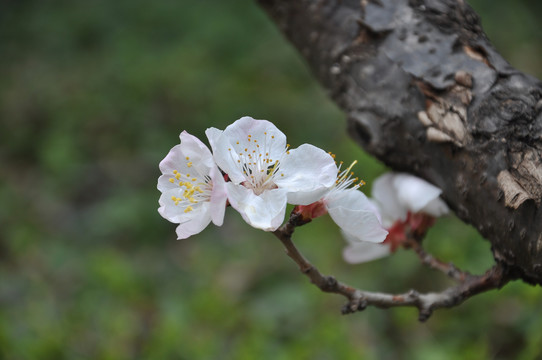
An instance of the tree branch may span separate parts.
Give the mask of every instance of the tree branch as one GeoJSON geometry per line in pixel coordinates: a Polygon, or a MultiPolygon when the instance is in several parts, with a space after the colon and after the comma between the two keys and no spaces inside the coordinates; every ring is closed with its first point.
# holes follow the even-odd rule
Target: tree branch
{"type": "Polygon", "coordinates": [[[313,72],[348,117],[349,133],[369,152],[394,169],[415,174],[443,189],[443,198],[462,220],[475,226],[481,234],[491,242],[494,258],[516,276],[530,283],[542,284],[542,82],[514,69],[494,50],[481,28],[478,16],[463,0],[257,0],[307,61],[313,72]]]}
{"type": "MultiPolygon", "coordinates": [[[[505,265],[497,264],[484,274],[477,276],[462,272],[453,266],[450,275],[459,281],[458,285],[447,289],[441,292],[435,292],[423,294],[413,290],[403,294],[390,294],[360,290],[339,281],[333,276],[324,275],[301,254],[292,241],[292,236],[296,226],[300,226],[298,215],[293,214],[288,222],[272,233],[283,243],[287,254],[299,267],[300,271],[308,277],[312,283],[322,291],[342,295],[348,299],[342,310],[343,315],[363,310],[369,306],[375,306],[379,308],[384,308],[408,306],[419,308],[419,321],[426,321],[436,309],[454,307],[462,303],[471,296],[487,291],[500,288],[512,279],[505,265]]],[[[415,250],[424,255],[422,261],[430,266],[445,272],[449,272],[444,264],[424,252],[421,246],[415,250]]]]}
{"type": "Polygon", "coordinates": [[[409,238],[404,245],[405,248],[413,250],[419,258],[422,263],[423,264],[431,268],[442,272],[453,279],[459,282],[463,282],[472,275],[468,272],[460,270],[456,266],[451,263],[446,263],[436,258],[424,250],[421,244],[421,240],[409,238]]]}

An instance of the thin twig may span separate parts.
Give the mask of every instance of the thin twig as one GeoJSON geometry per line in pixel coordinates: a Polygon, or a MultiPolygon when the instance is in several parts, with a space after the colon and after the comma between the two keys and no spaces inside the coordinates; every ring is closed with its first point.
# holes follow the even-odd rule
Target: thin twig
{"type": "Polygon", "coordinates": [[[412,249],[417,255],[422,263],[427,266],[433,269],[440,271],[459,282],[462,282],[470,276],[472,276],[469,272],[461,270],[451,263],[446,263],[436,258],[424,250],[421,244],[421,241],[410,238],[403,247],[412,249]]]}
{"type": "Polygon", "coordinates": [[[297,216],[293,215],[287,223],[273,233],[283,244],[289,257],[298,265],[301,272],[309,277],[310,281],[324,292],[336,293],[345,297],[349,300],[342,310],[343,315],[363,310],[368,306],[374,306],[380,308],[386,308],[404,306],[410,306],[418,308],[420,321],[426,321],[431,315],[434,310],[441,308],[450,308],[460,304],[470,297],[482,292],[500,288],[512,279],[504,265],[498,263],[482,275],[473,275],[458,270],[452,265],[442,263],[423,251],[421,246],[414,248],[416,252],[425,263],[431,267],[448,273],[460,283],[441,292],[436,292],[421,294],[414,290],[401,294],[392,294],[364,291],[345,284],[337,280],[332,276],[324,275],[302,255],[293,243],[291,238],[296,226],[301,225],[297,216]]]}

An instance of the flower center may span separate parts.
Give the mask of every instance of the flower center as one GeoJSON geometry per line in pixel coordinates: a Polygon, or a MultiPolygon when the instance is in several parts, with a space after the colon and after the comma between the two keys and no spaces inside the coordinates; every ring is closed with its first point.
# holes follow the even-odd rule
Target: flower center
{"type": "MultiPolygon", "coordinates": [[[[168,180],[172,183],[176,184],[183,189],[183,191],[180,197],[172,196],[171,199],[175,205],[183,207],[185,213],[191,212],[198,203],[211,200],[210,198],[212,187],[212,181],[208,175],[201,175],[198,171],[194,169],[194,174],[187,173],[183,174],[177,170],[173,170],[173,177],[168,180]]],[[[189,161],[189,157],[186,157],[188,168],[192,167],[192,163],[187,161],[189,161]]]]}
{"type": "Polygon", "coordinates": [[[236,141],[234,150],[229,147],[230,154],[246,179],[241,183],[246,187],[252,189],[257,196],[264,192],[264,191],[277,188],[277,186],[274,182],[275,176],[285,176],[280,170],[280,164],[283,157],[289,154],[289,144],[282,152],[272,151],[272,144],[275,140],[275,137],[264,132],[263,137],[258,140],[249,134],[245,142],[236,141]],[[236,157],[232,151],[236,153],[236,157]]]}

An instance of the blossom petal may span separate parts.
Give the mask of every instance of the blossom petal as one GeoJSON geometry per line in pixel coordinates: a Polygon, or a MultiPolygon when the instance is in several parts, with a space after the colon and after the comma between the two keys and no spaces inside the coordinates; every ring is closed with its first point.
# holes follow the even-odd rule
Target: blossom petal
{"type": "Polygon", "coordinates": [[[292,204],[307,205],[320,199],[335,182],[337,175],[337,168],[335,162],[331,156],[321,149],[309,144],[304,144],[292,150],[281,160],[279,171],[280,175],[276,177],[275,183],[280,187],[288,190],[288,202],[292,204]]]}
{"type": "Polygon", "coordinates": [[[209,175],[211,179],[212,183],[212,188],[210,202],[210,215],[213,223],[218,226],[221,226],[223,223],[225,213],[227,198],[227,194],[225,182],[222,174],[215,164],[211,169],[209,175]]]}
{"type": "Polygon", "coordinates": [[[329,214],[336,224],[345,232],[351,235],[359,241],[380,242],[384,241],[388,233],[382,226],[377,210],[371,202],[362,192],[355,189],[350,189],[338,192],[325,200],[329,214]]]}
{"type": "Polygon", "coordinates": [[[414,213],[419,212],[432,201],[438,198],[442,191],[437,187],[418,177],[404,173],[396,173],[393,178],[393,185],[396,191],[398,200],[405,207],[414,213]]]}
{"type": "Polygon", "coordinates": [[[435,199],[434,199],[427,204],[421,211],[425,213],[434,217],[439,217],[445,215],[449,213],[449,209],[445,202],[439,197],[435,199]]]}
{"type": "Polygon", "coordinates": [[[241,185],[236,185],[228,181],[226,186],[230,203],[242,216],[245,221],[252,226],[267,231],[274,231],[281,225],[284,219],[287,201],[286,190],[282,189],[275,189],[266,191],[259,195],[255,195],[253,191],[241,185]]]}
{"type": "Polygon", "coordinates": [[[205,203],[200,206],[200,210],[196,213],[192,214],[183,222],[178,225],[176,229],[176,233],[179,239],[184,239],[189,237],[195,234],[199,233],[208,226],[211,221],[211,214],[209,210],[210,203],[205,203]]]}
{"type": "Polygon", "coordinates": [[[384,241],[388,233],[382,226],[375,213],[368,211],[358,211],[352,210],[342,207],[337,207],[332,209],[328,209],[328,213],[334,221],[342,230],[351,235],[360,241],[365,241],[377,243],[384,241]]]}
{"type": "Polygon", "coordinates": [[[387,225],[390,225],[398,219],[402,220],[406,219],[408,210],[399,200],[396,193],[396,189],[394,185],[394,181],[395,173],[387,172],[374,180],[372,190],[372,196],[377,204],[381,212],[383,222],[387,225]]]}
{"type": "Polygon", "coordinates": [[[165,158],[161,161],[159,166],[162,173],[171,173],[174,169],[185,173],[189,173],[195,169],[201,174],[207,174],[210,168],[214,163],[212,155],[208,147],[197,138],[184,131],[180,134],[181,144],[174,146],[165,158]],[[186,165],[190,163],[190,166],[186,165]]]}
{"type": "Polygon", "coordinates": [[[200,216],[203,211],[207,211],[209,202],[203,202],[196,204],[192,207],[192,211],[185,211],[187,207],[180,206],[176,206],[172,198],[173,197],[181,198],[183,195],[184,189],[180,187],[166,191],[162,193],[159,199],[159,204],[160,206],[158,210],[161,216],[173,223],[180,223],[197,216],[200,216]]]}
{"type": "Polygon", "coordinates": [[[354,188],[344,190],[338,191],[333,191],[325,197],[325,202],[329,208],[339,207],[344,207],[352,210],[365,211],[369,211],[374,213],[380,219],[379,208],[362,192],[354,188]]]}
{"type": "Polygon", "coordinates": [[[344,237],[350,244],[343,249],[343,257],[345,261],[351,264],[361,263],[370,261],[385,257],[391,254],[390,247],[386,244],[375,243],[365,242],[359,242],[356,240],[351,240],[351,236],[347,234],[343,233],[344,237]]]}
{"type": "Polygon", "coordinates": [[[213,150],[213,152],[214,152],[216,148],[217,140],[223,132],[224,131],[213,127],[206,129],[205,133],[213,150]]]}

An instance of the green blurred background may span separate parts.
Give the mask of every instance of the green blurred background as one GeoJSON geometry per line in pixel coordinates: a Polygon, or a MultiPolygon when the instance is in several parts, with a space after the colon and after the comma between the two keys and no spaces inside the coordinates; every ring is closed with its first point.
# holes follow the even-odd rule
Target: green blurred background
{"type": "MultiPolygon", "coordinates": [[[[340,316],[343,298],[318,292],[296,269],[272,235],[248,227],[232,209],[228,209],[224,227],[211,227],[187,240],[175,241],[175,226],[158,216],[158,163],[178,141],[178,134],[184,129],[203,139],[207,126],[222,128],[245,114],[271,120],[286,133],[293,148],[307,141],[335,153],[343,161],[361,160],[354,171],[369,183],[387,169],[364,153],[346,136],[344,117],[310,75],[302,60],[252,1],[92,0],[78,1],[0,0],[0,359],[527,359],[542,358],[542,293],[536,288],[517,282],[474,298],[456,309],[439,311],[425,324],[418,323],[416,310],[405,308],[386,311],[372,308],[350,316],[340,316]]],[[[294,241],[320,269],[366,290],[403,292],[413,287],[421,291],[442,289],[451,283],[444,276],[422,268],[413,254],[403,251],[390,258],[358,266],[344,264],[340,255],[344,244],[336,227],[328,218],[320,218],[297,231],[294,241]]],[[[541,78],[542,35],[539,24],[540,2],[476,0],[473,4],[498,50],[517,67],[541,78]]],[[[488,242],[454,217],[442,219],[426,240],[429,251],[472,272],[482,272],[492,265],[488,242]]]]}

